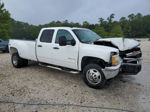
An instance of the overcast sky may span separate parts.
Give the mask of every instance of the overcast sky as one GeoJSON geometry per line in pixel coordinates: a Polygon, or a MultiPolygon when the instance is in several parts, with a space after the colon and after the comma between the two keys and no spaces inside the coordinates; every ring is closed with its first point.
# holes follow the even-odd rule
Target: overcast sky
{"type": "Polygon", "coordinates": [[[68,20],[74,22],[78,22],[82,23],[84,21],[88,21],[91,23],[97,23],[99,17],[100,18],[101,17],[106,19],[111,13],[115,13],[115,18],[117,21],[120,17],[125,16],[126,18],[129,14],[133,13],[137,13],[139,12],[143,14],[143,15],[150,14],[150,0],[1,0],[5,3],[5,7],[11,13],[11,17],[17,20],[30,23],[31,24],[35,24],[35,25],[48,23],[54,20],[58,20],[63,21],[67,19],[68,20]]]}

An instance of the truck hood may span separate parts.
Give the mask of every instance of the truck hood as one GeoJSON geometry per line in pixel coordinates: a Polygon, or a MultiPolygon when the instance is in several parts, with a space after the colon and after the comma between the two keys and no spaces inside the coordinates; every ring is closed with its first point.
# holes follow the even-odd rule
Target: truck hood
{"type": "Polygon", "coordinates": [[[94,42],[94,44],[98,45],[102,45],[116,48],[120,50],[121,51],[123,51],[134,48],[135,47],[140,45],[138,41],[132,39],[122,38],[108,38],[106,39],[101,39],[97,41],[94,42]]]}

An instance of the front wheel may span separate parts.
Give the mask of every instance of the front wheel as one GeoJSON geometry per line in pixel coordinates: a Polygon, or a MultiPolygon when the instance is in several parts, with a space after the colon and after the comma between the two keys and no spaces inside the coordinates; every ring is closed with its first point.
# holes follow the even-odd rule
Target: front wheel
{"type": "Polygon", "coordinates": [[[18,53],[13,53],[11,58],[12,64],[15,68],[19,68],[24,67],[28,65],[28,60],[21,58],[18,53]]]}
{"type": "Polygon", "coordinates": [[[90,87],[97,89],[103,88],[105,86],[106,80],[103,72],[102,71],[100,66],[96,64],[89,64],[84,68],[83,72],[84,76],[83,77],[85,83],[90,87]]]}

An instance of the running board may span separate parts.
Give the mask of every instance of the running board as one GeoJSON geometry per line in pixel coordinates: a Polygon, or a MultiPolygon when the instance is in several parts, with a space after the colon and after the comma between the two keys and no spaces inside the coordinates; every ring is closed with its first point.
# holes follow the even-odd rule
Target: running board
{"type": "Polygon", "coordinates": [[[55,69],[57,70],[66,72],[74,74],[79,74],[79,71],[71,70],[72,69],[58,67],[46,64],[39,63],[39,65],[45,67],[55,69]]]}

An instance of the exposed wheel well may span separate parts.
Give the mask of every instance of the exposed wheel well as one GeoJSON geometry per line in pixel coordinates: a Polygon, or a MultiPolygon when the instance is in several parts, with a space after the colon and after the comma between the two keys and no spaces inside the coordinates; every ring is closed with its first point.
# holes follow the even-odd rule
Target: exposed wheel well
{"type": "Polygon", "coordinates": [[[18,50],[16,48],[12,47],[10,47],[10,54],[13,54],[18,52],[18,50]]]}
{"type": "Polygon", "coordinates": [[[86,65],[90,63],[94,63],[99,65],[100,67],[105,68],[106,64],[107,63],[103,60],[99,58],[93,57],[83,57],[82,59],[81,66],[81,70],[83,70],[86,65]]]}

